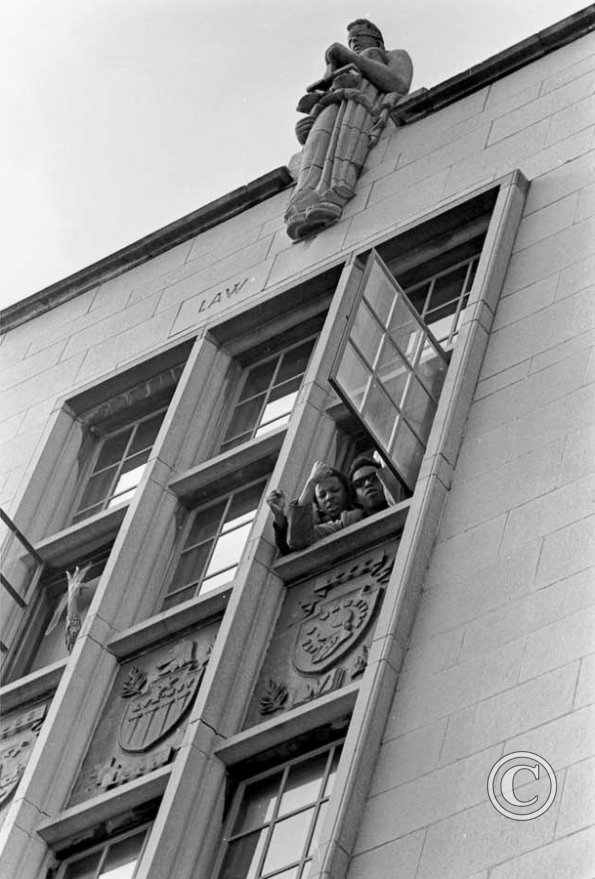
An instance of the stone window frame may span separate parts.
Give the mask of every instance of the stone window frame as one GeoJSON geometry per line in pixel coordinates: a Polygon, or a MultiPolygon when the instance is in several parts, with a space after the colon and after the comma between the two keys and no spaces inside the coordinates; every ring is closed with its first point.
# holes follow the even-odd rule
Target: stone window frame
{"type": "MultiPolygon", "coordinates": [[[[142,471],[132,486],[124,490],[117,491],[125,463],[132,458],[145,453],[149,457],[159,430],[168,410],[168,405],[161,406],[157,405],[155,409],[138,416],[127,419],[125,423],[105,433],[101,429],[101,422],[98,426],[101,431],[97,437],[95,447],[88,456],[88,460],[80,479],[80,483],[74,503],[70,524],[75,524],[101,512],[131,500],[142,475],[142,471]],[[115,467],[115,472],[111,479],[109,488],[97,502],[86,507],[82,507],[86,490],[92,478],[115,467]],[[127,454],[143,423],[149,421],[159,415],[162,415],[150,446],[146,446],[138,452],[131,455],[127,454]],[[98,464],[102,451],[110,440],[128,431],[130,432],[124,448],[109,466],[97,469],[98,464]]],[[[146,460],[141,466],[145,468],[146,460]]]]}
{"type": "MultiPolygon", "coordinates": [[[[44,570],[54,567],[65,570],[102,545],[115,540],[132,498],[74,523],[70,521],[87,474],[95,459],[102,436],[130,419],[130,405],[145,412],[156,398],[162,407],[164,393],[169,396],[169,405],[177,382],[194,343],[193,339],[177,341],[150,359],[141,358],[99,383],[92,383],[58,402],[41,453],[15,516],[45,564],[32,571],[22,569],[17,587],[28,606],[12,608],[5,621],[9,649],[2,657],[2,683],[16,683],[25,665],[21,643],[22,637],[41,610],[37,594],[44,570]]],[[[47,670],[53,680],[55,676],[51,665],[47,670]]],[[[60,662],[60,671],[66,663],[67,658],[60,662]]]]}
{"type": "Polygon", "coordinates": [[[232,588],[234,579],[255,520],[263,501],[270,475],[262,474],[256,477],[241,481],[231,487],[228,486],[208,499],[193,505],[186,515],[184,524],[180,526],[180,535],[173,552],[168,571],[165,578],[168,591],[164,593],[161,610],[171,610],[182,602],[205,596],[215,589],[232,588]],[[223,581],[204,590],[203,586],[211,577],[216,578],[226,575],[228,568],[208,576],[208,570],[220,540],[226,532],[224,527],[228,524],[226,516],[233,500],[241,491],[262,484],[262,492],[249,523],[250,527],[244,538],[241,551],[233,568],[223,581]],[[214,534],[200,541],[197,545],[210,543],[202,574],[197,580],[180,585],[171,592],[170,587],[175,577],[182,557],[193,548],[187,546],[188,538],[194,524],[197,514],[225,501],[225,509],[219,517],[219,523],[214,534]],[[172,604],[167,601],[178,592],[190,590],[192,586],[193,594],[172,604]]]}
{"type": "MultiPolygon", "coordinates": [[[[262,422],[271,394],[277,386],[275,380],[283,357],[291,350],[311,341],[312,345],[308,358],[310,360],[318,335],[317,331],[284,343],[279,339],[271,339],[271,346],[277,350],[271,351],[245,367],[241,380],[238,384],[237,393],[223,434],[223,439],[219,448],[219,452],[227,451],[288,423],[293,407],[289,410],[263,426],[262,422]],[[241,400],[242,393],[253,369],[273,359],[277,360],[273,374],[268,384],[260,414],[256,422],[248,431],[228,437],[228,435],[239,407],[246,401],[241,400]]],[[[300,385],[307,368],[307,362],[304,369],[300,376],[300,385]]],[[[294,392],[296,396],[299,391],[299,388],[294,392]]]]}
{"type": "MultiPolygon", "coordinates": [[[[13,651],[10,662],[3,669],[2,678],[4,683],[17,680],[25,675],[41,674],[57,665],[63,666],[67,661],[69,655],[64,645],[64,655],[56,660],[33,667],[44,639],[44,631],[51,621],[50,611],[57,611],[60,598],[64,597],[67,589],[66,578],[66,568],[62,566],[55,570],[45,567],[38,582],[27,613],[23,615],[22,627],[17,636],[18,647],[13,651]],[[49,583],[51,594],[47,594],[49,577],[53,582],[49,583]],[[59,577],[62,581],[60,585],[56,582],[59,577]]],[[[114,541],[108,539],[109,548],[105,544],[92,554],[96,555],[100,551],[102,566],[101,571],[92,579],[96,581],[93,591],[94,595],[104,568],[108,561],[114,541]]],[[[75,559],[68,563],[69,569],[78,562],[83,565],[90,560],[86,553],[83,559],[75,559]]],[[[83,622],[88,609],[88,605],[82,617],[83,622]]],[[[86,577],[85,584],[90,578],[86,577]]]]}
{"type": "Polygon", "coordinates": [[[266,838],[258,857],[259,869],[253,874],[256,879],[262,875],[276,875],[270,870],[263,872],[271,841],[277,824],[306,812],[310,807],[314,810],[300,854],[291,864],[278,866],[277,870],[297,869],[299,876],[312,860],[311,850],[314,832],[321,829],[320,814],[328,805],[332,788],[329,792],[329,778],[333,775],[333,786],[340,760],[344,738],[334,738],[319,747],[308,745],[307,739],[301,743],[300,753],[282,759],[283,755],[274,756],[260,755],[259,763],[269,764],[265,769],[255,772],[244,771],[235,781],[235,791],[224,823],[223,841],[212,877],[223,879],[227,851],[236,839],[241,839],[246,833],[234,833],[234,827],[246,808],[246,794],[252,784],[257,784],[277,775],[280,779],[272,814],[258,825],[252,828],[251,833],[261,828],[266,838]],[[320,785],[316,795],[307,802],[303,802],[279,816],[280,807],[288,778],[294,768],[325,755],[325,765],[320,777],[320,785]]]}

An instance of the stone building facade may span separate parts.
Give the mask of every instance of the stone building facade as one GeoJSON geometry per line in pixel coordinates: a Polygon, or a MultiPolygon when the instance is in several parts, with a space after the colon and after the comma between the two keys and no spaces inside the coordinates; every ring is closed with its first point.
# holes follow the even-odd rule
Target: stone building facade
{"type": "MultiPolygon", "coordinates": [[[[292,243],[282,223],[293,179],[283,167],[5,311],[2,343],[3,523],[7,528],[3,633],[1,813],[4,876],[26,879],[210,877],[504,879],[552,876],[593,879],[595,767],[593,561],[595,178],[595,13],[592,6],[436,88],[415,92],[398,105],[339,222],[312,238],[292,243]],[[263,494],[272,486],[295,496],[317,458],[346,469],[357,453],[380,451],[405,487],[400,502],[298,552],[279,556],[263,494]],[[497,812],[486,791],[489,772],[500,759],[518,751],[536,754],[552,766],[558,786],[549,808],[533,820],[515,820],[497,812]]],[[[517,817],[552,779],[526,767],[516,776],[517,817]]]]}

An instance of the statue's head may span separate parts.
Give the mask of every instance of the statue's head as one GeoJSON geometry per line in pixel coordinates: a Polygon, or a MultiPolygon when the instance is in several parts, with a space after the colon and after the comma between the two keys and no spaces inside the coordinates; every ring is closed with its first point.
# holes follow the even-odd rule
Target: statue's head
{"type": "Polygon", "coordinates": [[[360,51],[365,48],[374,47],[384,48],[384,42],[381,32],[373,23],[366,19],[356,19],[347,26],[348,38],[349,44],[353,51],[360,51]]]}

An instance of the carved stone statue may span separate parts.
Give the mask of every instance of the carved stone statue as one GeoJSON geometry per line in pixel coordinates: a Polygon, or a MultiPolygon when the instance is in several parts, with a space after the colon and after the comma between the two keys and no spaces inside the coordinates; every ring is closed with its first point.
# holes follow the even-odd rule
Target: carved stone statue
{"type": "Polygon", "coordinates": [[[380,30],[368,20],[358,19],[347,26],[349,48],[334,42],[326,51],[327,70],[323,79],[311,85],[298,104],[298,111],[309,114],[296,123],[296,136],[304,146],[297,184],[285,215],[288,236],[295,240],[311,236],[337,221],[347,201],[353,197],[358,178],[370,148],[376,144],[386,123],[391,109],[409,91],[413,70],[411,59],[405,50],[386,51],[380,30]]]}

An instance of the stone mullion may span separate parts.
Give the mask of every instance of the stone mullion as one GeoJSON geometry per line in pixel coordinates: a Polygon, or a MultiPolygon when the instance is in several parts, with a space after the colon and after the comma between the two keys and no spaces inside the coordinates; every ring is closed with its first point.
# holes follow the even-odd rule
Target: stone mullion
{"type": "Polygon", "coordinates": [[[217,395],[213,376],[224,374],[228,357],[204,338],[195,344],[186,365],[140,483],[126,513],[91,607],[64,672],[20,786],[20,793],[10,806],[4,822],[0,844],[7,873],[23,879],[36,879],[51,862],[52,854],[39,845],[36,829],[40,824],[57,817],[64,809],[101,710],[112,685],[119,664],[107,645],[112,637],[139,619],[139,612],[147,604],[144,583],[162,550],[162,536],[170,528],[176,501],[167,486],[188,436],[201,436],[200,426],[192,435],[189,430],[196,427],[196,411],[206,427],[213,402],[217,395]],[[63,743],[58,751],[56,742],[63,743]]]}

